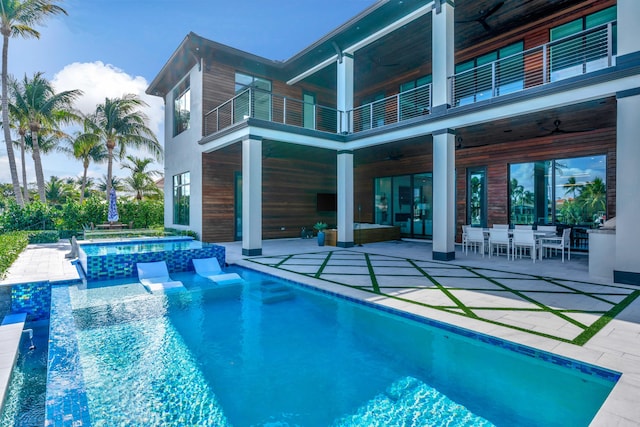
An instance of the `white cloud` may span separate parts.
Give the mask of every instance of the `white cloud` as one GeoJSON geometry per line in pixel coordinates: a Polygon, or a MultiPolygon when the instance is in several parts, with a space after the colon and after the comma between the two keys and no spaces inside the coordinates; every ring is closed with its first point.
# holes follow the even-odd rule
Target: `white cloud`
{"type": "Polygon", "coordinates": [[[148,83],[144,77],[130,75],[115,66],[98,61],[87,63],[74,63],[67,65],[53,77],[52,82],[56,92],[78,89],[84,93],[76,102],[76,108],[85,113],[93,113],[98,104],[103,103],[106,97],[112,98],[121,97],[126,94],[135,94],[149,105],[143,110],[149,119],[148,125],[161,141],[163,134],[164,106],[162,98],[145,94],[148,83]]]}

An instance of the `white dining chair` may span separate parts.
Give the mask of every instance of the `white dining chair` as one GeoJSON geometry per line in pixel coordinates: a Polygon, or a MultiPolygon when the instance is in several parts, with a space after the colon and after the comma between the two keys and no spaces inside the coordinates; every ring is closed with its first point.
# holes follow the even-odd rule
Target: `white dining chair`
{"type": "Polygon", "coordinates": [[[493,224],[492,228],[497,229],[509,229],[509,224],[493,224]]]}
{"type": "Polygon", "coordinates": [[[471,226],[467,225],[462,225],[462,237],[461,235],[462,241],[462,246],[463,252],[467,253],[467,244],[468,246],[467,237],[467,229],[471,226]]]}
{"type": "Polygon", "coordinates": [[[489,230],[489,238],[488,242],[489,248],[489,256],[491,257],[493,254],[493,248],[495,247],[496,251],[496,255],[499,255],[501,248],[505,248],[505,252],[508,260],[511,249],[511,239],[509,236],[509,230],[506,228],[495,228],[495,226],[489,230]]]}
{"type": "Polygon", "coordinates": [[[538,225],[537,228],[537,230],[543,232],[556,233],[557,231],[557,227],[552,225],[538,225]]]}
{"type": "Polygon", "coordinates": [[[522,224],[518,224],[514,226],[514,229],[519,230],[532,230],[532,225],[522,224]]]}
{"type": "Polygon", "coordinates": [[[537,250],[538,248],[537,241],[534,235],[533,230],[515,229],[513,230],[512,247],[512,260],[515,259],[517,249],[521,258],[522,257],[522,253],[525,249],[529,250],[533,262],[535,262],[537,255],[537,250]]]}
{"type": "Polygon", "coordinates": [[[570,238],[571,228],[564,228],[563,232],[561,237],[543,237],[541,240],[541,248],[545,253],[546,256],[548,251],[552,249],[556,251],[559,250],[562,252],[562,262],[564,262],[564,253],[566,248],[568,260],[570,260],[570,238]]]}
{"type": "Polygon", "coordinates": [[[468,256],[468,247],[473,246],[476,253],[480,248],[483,258],[485,253],[485,238],[483,229],[478,227],[470,227],[470,225],[467,229],[467,239],[466,237],[467,244],[467,248],[465,252],[468,256]]]}

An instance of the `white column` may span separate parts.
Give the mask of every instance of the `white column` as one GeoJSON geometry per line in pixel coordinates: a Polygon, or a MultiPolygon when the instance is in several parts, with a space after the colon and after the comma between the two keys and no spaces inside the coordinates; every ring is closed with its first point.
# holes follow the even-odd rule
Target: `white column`
{"type": "Polygon", "coordinates": [[[432,259],[437,260],[447,261],[455,259],[455,140],[454,130],[446,129],[433,133],[433,234],[432,259]]]}
{"type": "Polygon", "coordinates": [[[631,53],[640,51],[640,31],[638,27],[638,22],[640,19],[640,2],[637,0],[617,0],[617,56],[620,57],[631,53]]]}
{"type": "Polygon", "coordinates": [[[339,151],[337,157],[337,247],[352,247],[354,244],[354,223],[353,219],[354,215],[354,194],[353,151],[339,151]]]}
{"type": "Polygon", "coordinates": [[[454,6],[445,0],[435,0],[434,8],[432,12],[432,105],[435,111],[451,105],[451,98],[447,78],[454,73],[454,57],[455,53],[454,44],[454,6]]]}
{"type": "Polygon", "coordinates": [[[262,142],[261,138],[250,137],[242,141],[242,254],[248,256],[262,255],[262,142]]]}
{"type": "Polygon", "coordinates": [[[354,86],[354,60],[352,56],[343,53],[337,64],[337,107],[339,116],[337,121],[340,125],[339,132],[351,132],[352,128],[352,116],[345,113],[350,112],[353,108],[354,86]]]}
{"type": "Polygon", "coordinates": [[[640,120],[638,120],[638,111],[640,111],[640,89],[617,93],[617,142],[616,165],[616,227],[614,277],[615,282],[640,285],[640,252],[637,247],[640,240],[640,228],[638,224],[638,212],[640,212],[640,197],[638,197],[638,184],[640,180],[640,145],[637,138],[640,133],[640,120]]]}

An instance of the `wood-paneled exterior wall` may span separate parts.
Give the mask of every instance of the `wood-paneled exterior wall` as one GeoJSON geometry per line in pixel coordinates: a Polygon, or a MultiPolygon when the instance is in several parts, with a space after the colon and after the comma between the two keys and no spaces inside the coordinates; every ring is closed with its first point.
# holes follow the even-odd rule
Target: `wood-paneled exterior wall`
{"type": "MultiPolygon", "coordinates": [[[[336,193],[337,160],[335,151],[297,146],[277,142],[263,141],[263,176],[262,201],[263,219],[262,223],[264,239],[299,237],[303,226],[309,229],[318,221],[323,221],[334,227],[336,223],[336,212],[318,212],[316,201],[317,193],[336,193]]],[[[236,173],[241,173],[241,142],[203,156],[203,241],[210,242],[233,241],[235,236],[234,211],[236,194],[234,185],[236,173]]]]}

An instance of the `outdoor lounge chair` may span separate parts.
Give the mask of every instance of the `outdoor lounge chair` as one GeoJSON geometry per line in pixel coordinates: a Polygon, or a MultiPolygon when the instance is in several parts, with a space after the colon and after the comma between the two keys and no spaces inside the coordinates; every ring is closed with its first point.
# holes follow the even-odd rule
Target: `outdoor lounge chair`
{"type": "Polygon", "coordinates": [[[197,274],[210,280],[219,285],[236,284],[244,282],[244,279],[236,273],[224,273],[221,268],[217,258],[211,257],[212,258],[196,259],[192,259],[195,270],[197,274]]]}
{"type": "Polygon", "coordinates": [[[136,264],[139,280],[144,287],[149,291],[153,293],[159,293],[170,291],[175,291],[186,290],[186,289],[181,281],[173,281],[170,277],[168,271],[167,266],[165,261],[157,261],[159,262],[139,263],[136,264]]]}

